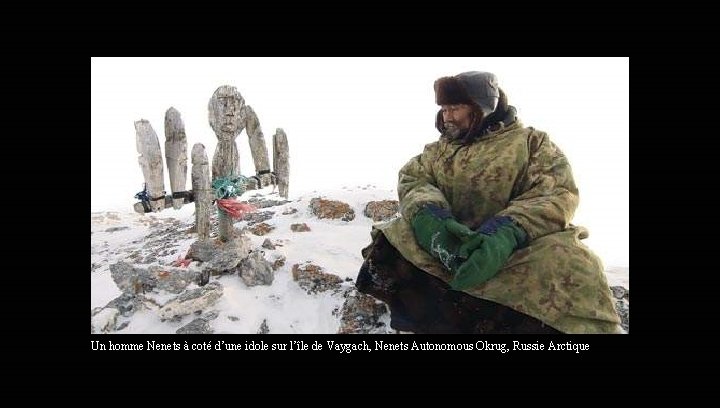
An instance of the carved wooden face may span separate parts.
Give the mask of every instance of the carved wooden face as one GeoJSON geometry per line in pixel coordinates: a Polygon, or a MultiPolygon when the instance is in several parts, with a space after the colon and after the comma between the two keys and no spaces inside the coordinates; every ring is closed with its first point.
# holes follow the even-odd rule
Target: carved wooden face
{"type": "Polygon", "coordinates": [[[235,87],[229,86],[221,86],[215,92],[208,105],[209,111],[209,119],[210,125],[219,138],[230,137],[235,137],[244,129],[244,100],[235,87]]]}

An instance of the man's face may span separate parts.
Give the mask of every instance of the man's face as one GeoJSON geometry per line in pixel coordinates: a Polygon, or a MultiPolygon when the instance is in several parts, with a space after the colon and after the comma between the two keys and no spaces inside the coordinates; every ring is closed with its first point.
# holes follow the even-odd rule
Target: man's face
{"type": "Polygon", "coordinates": [[[472,109],[470,105],[464,104],[456,104],[452,105],[441,105],[444,125],[446,134],[452,138],[457,137],[460,133],[469,129],[472,121],[472,109]]]}

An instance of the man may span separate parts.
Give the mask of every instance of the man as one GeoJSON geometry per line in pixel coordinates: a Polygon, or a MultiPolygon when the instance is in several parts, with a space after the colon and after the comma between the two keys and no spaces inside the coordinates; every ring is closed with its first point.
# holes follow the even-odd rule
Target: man
{"type": "Polygon", "coordinates": [[[522,125],[493,74],[473,71],[438,79],[434,85],[437,104],[441,106],[435,124],[441,135],[438,141],[426,145],[423,153],[413,158],[400,170],[398,186],[401,217],[373,227],[371,245],[362,250],[365,260],[357,279],[358,290],[386,302],[391,308],[391,326],[398,330],[420,333],[620,333],[621,329],[600,259],[579,241],[588,236],[587,229],[569,224],[578,204],[578,191],[567,159],[544,132],[522,125]]]}

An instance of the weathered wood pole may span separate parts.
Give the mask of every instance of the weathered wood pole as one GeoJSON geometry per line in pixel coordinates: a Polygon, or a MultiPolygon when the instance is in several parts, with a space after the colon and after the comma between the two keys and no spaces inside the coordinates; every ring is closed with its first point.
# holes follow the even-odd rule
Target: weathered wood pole
{"type": "MultiPolygon", "coordinates": [[[[173,208],[173,199],[171,195],[166,195],[163,200],[158,200],[158,203],[164,203],[164,209],[173,208]]],[[[146,211],[144,207],[142,202],[136,202],[134,205],[134,211],[140,214],[144,214],[152,211],[146,211]]],[[[187,204],[193,202],[194,200],[193,192],[188,190],[188,194],[183,196],[182,201],[183,204],[187,204]]]]}
{"type": "Polygon", "coordinates": [[[134,123],[136,134],[136,144],[137,150],[140,155],[138,159],[140,165],[144,176],[148,195],[150,199],[149,204],[152,211],[157,212],[164,210],[165,197],[163,173],[163,161],[158,138],[149,121],[142,119],[134,123]]]}
{"type": "Polygon", "coordinates": [[[212,192],[210,176],[210,167],[204,145],[197,143],[193,145],[191,156],[192,160],[192,187],[195,201],[196,225],[197,232],[200,240],[208,240],[210,233],[210,213],[212,210],[212,192]]]}
{"type": "Polygon", "coordinates": [[[286,199],[288,198],[289,180],[289,148],[286,134],[282,128],[277,128],[276,132],[273,136],[273,160],[274,172],[277,179],[279,194],[286,199]]]}
{"type": "Polygon", "coordinates": [[[165,118],[165,152],[167,165],[173,197],[173,205],[174,209],[180,209],[185,201],[179,196],[175,193],[186,192],[187,162],[187,146],[186,135],[184,125],[179,113],[175,108],[171,107],[166,111],[165,118]]]}
{"type": "Polygon", "coordinates": [[[272,178],[267,147],[258,117],[250,105],[245,105],[246,125],[245,129],[249,139],[249,145],[255,168],[255,173],[262,183],[258,188],[262,188],[271,184],[272,178]]]}
{"type": "MultiPolygon", "coordinates": [[[[212,165],[212,176],[213,180],[223,177],[235,177],[240,174],[239,157],[238,150],[235,139],[244,128],[245,123],[244,110],[245,101],[235,87],[224,85],[216,89],[208,104],[209,114],[209,122],[218,139],[218,143],[214,155],[212,165]]],[[[233,220],[223,210],[218,210],[219,235],[222,241],[232,240],[233,232],[233,220]]]]}

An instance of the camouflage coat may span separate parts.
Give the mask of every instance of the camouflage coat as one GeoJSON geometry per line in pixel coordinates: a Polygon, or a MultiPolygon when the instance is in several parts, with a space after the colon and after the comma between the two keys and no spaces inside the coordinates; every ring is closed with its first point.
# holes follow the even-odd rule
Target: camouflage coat
{"type": "Polygon", "coordinates": [[[474,229],[493,216],[512,216],[528,233],[529,244],[513,253],[506,264],[493,279],[464,291],[472,296],[496,302],[536,318],[560,331],[568,333],[616,333],[621,329],[600,259],[580,241],[588,236],[587,229],[569,224],[578,204],[578,193],[567,158],[549,139],[546,133],[530,128],[524,128],[519,120],[507,127],[491,132],[469,145],[463,145],[443,139],[426,145],[423,153],[413,158],[400,170],[398,188],[401,217],[373,226],[373,238],[381,231],[393,246],[410,262],[422,270],[447,282],[451,280],[450,274],[439,262],[417,245],[409,222],[424,204],[431,203],[450,209],[457,220],[474,229]]]}

